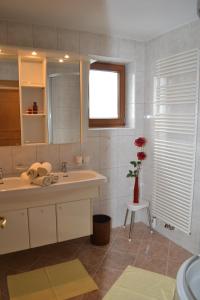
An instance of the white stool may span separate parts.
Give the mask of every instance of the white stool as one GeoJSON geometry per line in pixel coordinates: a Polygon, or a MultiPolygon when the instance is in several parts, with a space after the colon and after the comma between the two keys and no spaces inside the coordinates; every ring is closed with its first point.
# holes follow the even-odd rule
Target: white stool
{"type": "Polygon", "coordinates": [[[149,222],[150,232],[153,233],[151,223],[151,218],[149,206],[149,202],[145,201],[143,201],[137,204],[133,203],[134,202],[129,202],[127,206],[127,208],[124,223],[124,227],[125,229],[127,220],[128,216],[130,210],[131,212],[131,220],[129,234],[129,241],[131,241],[131,236],[134,224],[135,216],[135,212],[144,209],[146,209],[148,220],[149,222]]]}

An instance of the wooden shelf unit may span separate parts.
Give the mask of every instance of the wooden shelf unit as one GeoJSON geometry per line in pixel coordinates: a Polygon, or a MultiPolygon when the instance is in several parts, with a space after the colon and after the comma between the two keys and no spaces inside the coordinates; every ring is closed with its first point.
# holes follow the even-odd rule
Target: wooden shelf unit
{"type": "Polygon", "coordinates": [[[46,144],[48,141],[48,131],[47,108],[46,85],[46,58],[30,58],[19,56],[18,60],[19,66],[19,79],[20,101],[21,123],[21,129],[22,143],[23,145],[32,144],[46,144]],[[37,102],[39,114],[28,114],[27,112],[28,108],[33,108],[33,102],[37,102]]]}

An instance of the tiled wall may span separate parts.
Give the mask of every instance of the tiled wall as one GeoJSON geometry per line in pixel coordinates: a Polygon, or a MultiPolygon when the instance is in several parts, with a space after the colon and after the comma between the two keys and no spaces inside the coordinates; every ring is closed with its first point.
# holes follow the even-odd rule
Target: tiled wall
{"type": "MultiPolygon", "coordinates": [[[[152,196],[152,173],[153,163],[152,158],[153,150],[152,146],[153,138],[152,140],[153,134],[152,125],[153,119],[146,117],[153,115],[153,81],[155,62],[157,59],[164,58],[171,55],[191,49],[198,48],[200,49],[200,21],[192,23],[166,34],[156,39],[149,42],[146,47],[146,60],[145,65],[146,69],[145,84],[145,117],[144,132],[149,141],[147,149],[148,151],[148,159],[146,162],[144,169],[144,198],[151,200],[152,196]]],[[[194,192],[193,210],[192,219],[192,231],[190,237],[178,231],[169,231],[163,228],[163,224],[159,224],[158,229],[160,232],[189,250],[199,254],[200,250],[200,195],[199,191],[200,169],[200,127],[199,126],[197,138],[197,155],[196,168],[194,192]]],[[[199,125],[200,126],[200,120],[198,121],[199,125]]],[[[199,112],[198,117],[200,116],[199,112]]]]}
{"type": "MultiPolygon", "coordinates": [[[[63,29],[53,28],[2,21],[0,24],[0,45],[5,45],[22,46],[53,49],[70,51],[87,55],[92,55],[99,58],[114,59],[127,63],[126,72],[126,118],[127,128],[120,129],[88,130],[87,126],[88,100],[87,77],[87,66],[85,66],[83,71],[86,76],[84,84],[84,96],[85,100],[84,107],[84,141],[83,145],[77,144],[34,146],[12,147],[0,147],[0,167],[3,167],[7,175],[18,174],[22,171],[21,167],[28,167],[32,162],[48,160],[53,164],[54,170],[58,170],[62,161],[68,161],[70,165],[74,165],[74,156],[82,154],[90,156],[90,164],[84,167],[94,169],[106,175],[108,179],[108,183],[101,187],[99,199],[94,199],[94,213],[107,213],[111,215],[113,219],[113,226],[121,225],[123,222],[127,201],[132,200],[132,189],[133,181],[125,177],[130,166],[129,161],[135,159],[135,150],[132,144],[134,138],[143,133],[144,97],[144,54],[145,48],[143,43],[130,40],[122,39],[82,32],[76,32],[63,29]]],[[[142,189],[142,177],[140,181],[142,189]]]]}

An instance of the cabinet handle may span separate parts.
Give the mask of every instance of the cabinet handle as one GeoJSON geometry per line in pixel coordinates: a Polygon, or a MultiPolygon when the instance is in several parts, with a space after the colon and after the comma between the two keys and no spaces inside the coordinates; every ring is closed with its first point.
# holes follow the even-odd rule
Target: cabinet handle
{"type": "Polygon", "coordinates": [[[7,221],[5,217],[1,216],[0,217],[0,228],[3,229],[5,228],[7,221]]]}

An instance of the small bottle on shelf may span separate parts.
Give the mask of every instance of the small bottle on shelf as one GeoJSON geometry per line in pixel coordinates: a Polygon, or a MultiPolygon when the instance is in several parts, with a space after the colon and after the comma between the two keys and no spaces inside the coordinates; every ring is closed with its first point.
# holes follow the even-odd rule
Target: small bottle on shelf
{"type": "Polygon", "coordinates": [[[33,114],[38,114],[38,107],[37,102],[33,102],[33,114]]]}
{"type": "Polygon", "coordinates": [[[28,107],[27,112],[28,114],[32,114],[33,112],[33,111],[32,107],[28,107]]]}

